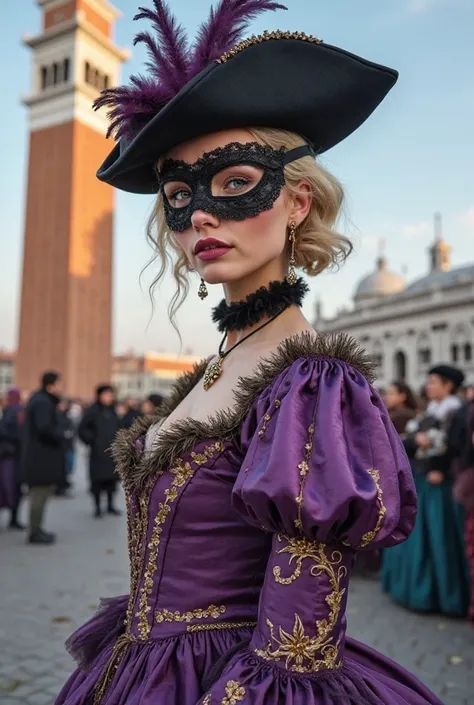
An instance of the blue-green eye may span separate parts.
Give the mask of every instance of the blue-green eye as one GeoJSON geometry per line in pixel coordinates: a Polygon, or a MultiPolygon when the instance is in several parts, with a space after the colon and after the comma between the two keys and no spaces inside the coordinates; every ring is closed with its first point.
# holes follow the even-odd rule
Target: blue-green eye
{"type": "Polygon", "coordinates": [[[225,185],[225,189],[232,191],[237,191],[243,189],[251,182],[247,179],[242,177],[233,177],[226,181],[225,185]]]}
{"type": "Polygon", "coordinates": [[[166,195],[168,201],[172,207],[179,208],[185,207],[188,204],[192,197],[192,192],[188,190],[183,188],[179,188],[166,195]]]}

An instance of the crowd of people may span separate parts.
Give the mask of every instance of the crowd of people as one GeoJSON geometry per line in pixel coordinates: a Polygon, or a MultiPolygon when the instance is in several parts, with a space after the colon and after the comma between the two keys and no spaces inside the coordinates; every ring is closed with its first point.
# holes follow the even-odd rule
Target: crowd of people
{"type": "Polygon", "coordinates": [[[394,383],[382,394],[390,416],[403,442],[412,467],[418,500],[417,520],[413,531],[406,541],[384,552],[381,562],[382,586],[398,603],[416,611],[441,613],[452,616],[469,616],[474,621],[474,600],[471,585],[474,585],[474,387],[468,386],[463,388],[464,376],[461,370],[448,365],[439,365],[431,369],[419,402],[411,389],[404,383],[394,383]]]}
{"type": "MultiPolygon", "coordinates": [[[[364,574],[381,575],[383,589],[399,603],[413,610],[474,618],[474,599],[470,585],[474,585],[474,386],[463,387],[464,374],[452,366],[440,365],[431,370],[422,394],[418,397],[405,382],[396,382],[380,392],[395,428],[401,437],[412,466],[418,497],[418,516],[414,531],[407,541],[381,554],[360,554],[359,567],[364,574]]],[[[56,371],[43,374],[40,388],[23,405],[19,389],[10,389],[4,401],[0,423],[0,509],[9,510],[9,529],[28,530],[27,541],[32,544],[51,544],[56,536],[44,529],[45,506],[52,495],[70,497],[77,445],[79,441],[89,448],[89,487],[93,502],[93,517],[100,518],[106,512],[112,515],[121,514],[114,501],[118,479],[109,449],[119,429],[130,428],[139,416],[155,414],[163,400],[159,394],[151,395],[141,403],[136,400],[117,401],[113,387],[109,384],[97,386],[95,403],[86,407],[77,401],[63,398],[61,377],[56,371]],[[28,527],[23,526],[19,517],[19,507],[27,487],[29,500],[28,527]]]]}
{"type": "Polygon", "coordinates": [[[87,406],[76,400],[70,400],[62,396],[62,379],[58,372],[47,372],[42,376],[40,388],[23,402],[20,390],[14,388],[8,392],[1,411],[0,426],[0,508],[9,511],[9,530],[28,530],[27,541],[31,544],[50,544],[55,542],[55,535],[44,528],[45,509],[49,498],[54,495],[70,498],[77,446],[82,442],[89,450],[89,485],[94,505],[93,515],[97,518],[102,517],[104,510],[102,499],[105,494],[107,514],[119,515],[120,511],[114,503],[118,479],[109,449],[119,429],[131,427],[137,417],[155,413],[163,400],[159,394],[153,394],[141,403],[134,399],[117,402],[113,387],[108,384],[97,386],[95,403],[87,406]],[[29,501],[28,526],[22,525],[19,515],[20,505],[26,489],[29,501]]]}

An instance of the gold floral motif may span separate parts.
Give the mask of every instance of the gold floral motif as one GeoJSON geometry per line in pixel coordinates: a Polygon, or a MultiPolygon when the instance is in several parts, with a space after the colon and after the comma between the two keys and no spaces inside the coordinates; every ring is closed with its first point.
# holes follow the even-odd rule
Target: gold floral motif
{"type": "MultiPolygon", "coordinates": [[[[197,468],[190,463],[178,458],[174,466],[169,471],[174,477],[169,488],[165,490],[165,500],[159,504],[159,508],[154,520],[154,524],[151,537],[148,545],[149,553],[142,586],[140,590],[137,613],[139,638],[146,641],[151,629],[149,614],[151,610],[148,600],[153,588],[154,576],[158,567],[158,557],[163,527],[171,510],[171,506],[179,496],[178,489],[183,487],[193,476],[197,468]]],[[[222,450],[224,445],[220,442],[216,442],[207,448],[202,455],[192,454],[191,458],[195,466],[202,465],[217,452],[222,450]]]]}
{"type": "Polygon", "coordinates": [[[326,574],[332,590],[325,599],[330,611],[327,618],[316,621],[316,636],[306,634],[300,617],[296,613],[292,634],[288,633],[280,626],[276,637],[274,624],[267,619],[271,637],[265,649],[256,649],[256,654],[268,661],[284,659],[286,668],[299,673],[313,673],[323,669],[330,670],[338,668],[343,664],[339,651],[340,637],[335,641],[334,630],[339,619],[342,602],[346,589],[341,587],[341,580],[347,576],[347,568],[342,563],[343,556],[340,551],[335,550],[328,554],[327,546],[319,542],[312,542],[305,538],[293,539],[279,536],[280,541],[287,540],[287,545],[277,554],[290,553],[290,563],[296,559],[296,569],[289,578],[281,578],[280,568],[273,571],[276,582],[287,585],[295,581],[300,575],[303,560],[310,559],[313,563],[309,572],[314,578],[326,574]]]}
{"type": "MultiPolygon", "coordinates": [[[[375,539],[381,528],[387,512],[387,510],[383,502],[383,491],[380,484],[380,472],[376,469],[369,469],[368,472],[373,479],[377,489],[377,494],[378,516],[376,526],[371,530],[363,534],[358,549],[362,549],[366,547],[375,539]]],[[[348,541],[343,541],[344,545],[352,547],[348,541]]]]}
{"type": "Polygon", "coordinates": [[[273,574],[276,582],[283,585],[289,585],[294,582],[300,577],[303,559],[314,559],[314,543],[305,538],[296,538],[284,537],[279,534],[277,538],[279,542],[287,541],[287,545],[277,552],[277,556],[286,553],[290,553],[289,566],[296,560],[296,566],[293,574],[286,578],[281,577],[281,567],[276,565],[273,569],[273,574]]]}
{"type": "Polygon", "coordinates": [[[293,32],[276,30],[271,32],[267,30],[262,35],[254,35],[249,38],[244,40],[238,44],[229,51],[222,55],[216,62],[220,64],[226,62],[242,51],[247,48],[270,40],[291,39],[295,39],[318,44],[322,43],[322,40],[311,35],[307,35],[302,32],[293,32]]]}
{"type": "Polygon", "coordinates": [[[256,626],[257,622],[253,621],[242,621],[240,622],[226,622],[214,624],[195,624],[187,626],[187,632],[192,633],[203,631],[224,630],[228,629],[232,629],[251,628],[256,626]]]}
{"type": "Polygon", "coordinates": [[[205,697],[202,701],[201,705],[211,705],[211,694],[209,694],[205,696],[205,697]]]}
{"type": "Polygon", "coordinates": [[[191,458],[193,462],[199,465],[203,465],[207,460],[212,458],[216,450],[222,450],[223,448],[222,444],[218,443],[211,446],[205,448],[202,454],[198,454],[193,452],[191,454],[191,458]]]}
{"type": "Polygon", "coordinates": [[[315,427],[313,422],[308,429],[308,440],[305,446],[305,458],[298,466],[300,477],[300,490],[299,494],[296,498],[297,508],[297,519],[295,519],[294,524],[297,529],[302,530],[302,508],[304,500],[303,495],[307,476],[309,472],[309,462],[311,458],[314,429],[315,427]]]}
{"type": "Polygon", "coordinates": [[[342,661],[339,653],[340,639],[335,643],[320,643],[319,637],[311,637],[306,634],[300,617],[296,614],[292,633],[287,633],[280,626],[279,631],[279,638],[275,637],[274,626],[271,621],[267,620],[271,635],[271,641],[265,650],[255,649],[256,654],[268,661],[273,660],[285,659],[285,666],[288,670],[298,673],[314,673],[323,669],[328,670],[334,670],[341,667],[342,661]],[[272,642],[276,644],[276,648],[271,648],[272,642]]]}
{"type": "Polygon", "coordinates": [[[268,413],[264,415],[262,428],[259,430],[258,434],[259,438],[263,438],[265,434],[267,427],[268,422],[271,420],[271,417],[268,413]]]}
{"type": "Polygon", "coordinates": [[[277,399],[278,400],[275,400],[274,404],[276,408],[280,408],[281,406],[281,401],[277,399]]]}
{"type": "Polygon", "coordinates": [[[166,609],[155,612],[155,619],[157,623],[168,622],[190,622],[194,619],[204,619],[208,618],[217,619],[226,612],[226,607],[222,605],[221,606],[211,605],[205,609],[197,609],[183,613],[176,611],[170,611],[166,609]]]}
{"type": "Polygon", "coordinates": [[[133,616],[133,609],[137,595],[141,573],[141,568],[143,564],[146,548],[146,544],[145,540],[148,523],[148,507],[151,492],[156,481],[156,477],[149,478],[143,490],[137,498],[130,493],[127,498],[127,507],[130,567],[131,579],[129,600],[126,615],[126,631],[129,632],[131,627],[133,616]],[[134,509],[134,518],[132,516],[134,509]]]}
{"type": "Polygon", "coordinates": [[[383,503],[383,491],[380,484],[380,474],[378,470],[370,468],[369,473],[373,478],[377,488],[377,500],[379,511],[377,522],[373,530],[366,532],[362,537],[359,548],[364,548],[372,542],[381,529],[387,510],[383,503]]]}
{"type": "Polygon", "coordinates": [[[245,688],[240,685],[237,681],[231,680],[226,683],[225,690],[226,695],[222,701],[222,705],[236,705],[244,699],[245,695],[245,688]]]}

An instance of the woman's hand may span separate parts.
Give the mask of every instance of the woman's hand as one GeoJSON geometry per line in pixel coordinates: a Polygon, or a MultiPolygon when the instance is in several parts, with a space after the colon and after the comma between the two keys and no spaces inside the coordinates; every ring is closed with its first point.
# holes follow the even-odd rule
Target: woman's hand
{"type": "Polygon", "coordinates": [[[433,470],[427,473],[427,479],[428,483],[435,485],[439,485],[443,483],[445,478],[443,473],[437,470],[433,470]]]}

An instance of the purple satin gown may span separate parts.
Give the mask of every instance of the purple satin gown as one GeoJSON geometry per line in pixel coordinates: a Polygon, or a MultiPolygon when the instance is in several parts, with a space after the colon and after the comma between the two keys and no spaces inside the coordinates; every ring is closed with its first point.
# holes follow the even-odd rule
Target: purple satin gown
{"type": "MultiPolygon", "coordinates": [[[[127,496],[131,574],[131,595],[105,602],[100,613],[71,637],[69,648],[81,664],[62,690],[56,705],[359,705],[440,705],[440,701],[412,675],[385,657],[346,636],[346,606],[350,575],[356,551],[396,545],[406,539],[415,523],[416,501],[411,471],[398,436],[379,397],[367,381],[370,365],[348,338],[315,340],[304,334],[285,341],[272,360],[263,363],[255,376],[241,381],[234,410],[203,423],[189,420],[163,432],[151,452],[144,452],[146,424],[140,422],[119,437],[115,451],[127,496]],[[206,692],[204,685],[217,661],[224,659],[224,669],[206,692]],[[241,642],[243,647],[225,659],[241,642]]],[[[203,375],[203,365],[179,383],[165,413],[169,414],[203,375]]]]}

